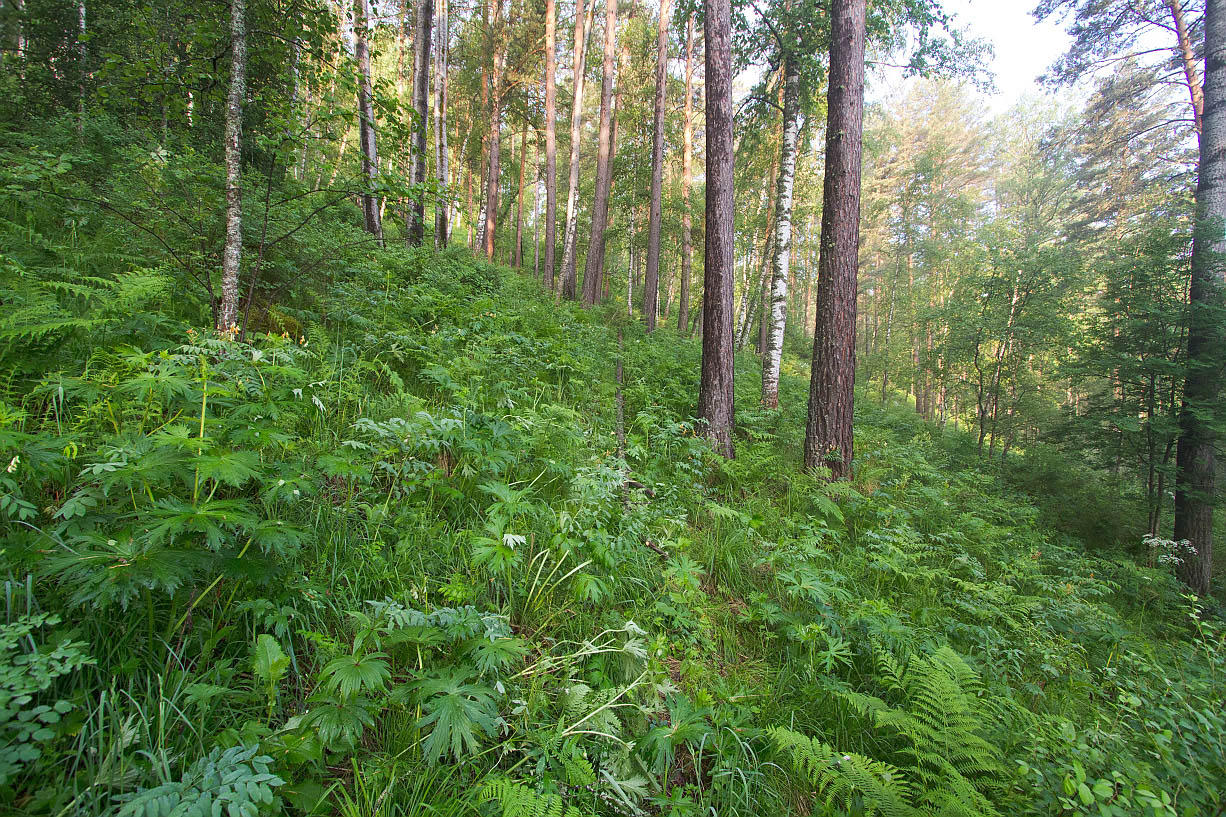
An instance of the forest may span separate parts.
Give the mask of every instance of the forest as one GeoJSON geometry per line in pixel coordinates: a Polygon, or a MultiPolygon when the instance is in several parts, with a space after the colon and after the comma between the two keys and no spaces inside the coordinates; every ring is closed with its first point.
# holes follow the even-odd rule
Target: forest
{"type": "Polygon", "coordinates": [[[1,0],[0,26],[0,815],[19,817],[546,817],[919,816],[1206,817],[1226,814],[1226,597],[1221,449],[1226,435],[1226,0],[1030,0],[1026,20],[1065,39],[1032,91],[999,106],[996,45],[968,22],[1015,4],[953,0],[128,0],[1,0]]]}

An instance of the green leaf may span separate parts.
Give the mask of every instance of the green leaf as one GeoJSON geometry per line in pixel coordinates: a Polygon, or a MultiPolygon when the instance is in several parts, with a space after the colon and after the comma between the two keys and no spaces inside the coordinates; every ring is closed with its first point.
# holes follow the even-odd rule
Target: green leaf
{"type": "Polygon", "coordinates": [[[457,761],[479,749],[481,736],[492,736],[499,725],[493,690],[486,686],[466,683],[462,673],[452,673],[444,677],[419,682],[416,686],[422,696],[422,707],[426,714],[416,722],[419,728],[433,727],[422,746],[426,761],[433,765],[449,754],[457,761]]]}
{"type": "Polygon", "coordinates": [[[326,684],[327,688],[333,691],[338,691],[343,700],[347,700],[363,689],[375,691],[384,689],[390,677],[390,672],[386,653],[377,652],[360,656],[356,655],[346,655],[335,658],[325,666],[322,674],[327,679],[326,684]]]}
{"type": "Polygon", "coordinates": [[[262,634],[258,637],[253,656],[253,670],[264,682],[267,688],[272,689],[276,687],[288,668],[290,661],[278,642],[272,635],[262,634]]]}
{"type": "Polygon", "coordinates": [[[234,452],[230,451],[223,451],[201,456],[196,462],[201,477],[219,482],[237,488],[260,476],[258,456],[253,452],[249,451],[234,452]]]}

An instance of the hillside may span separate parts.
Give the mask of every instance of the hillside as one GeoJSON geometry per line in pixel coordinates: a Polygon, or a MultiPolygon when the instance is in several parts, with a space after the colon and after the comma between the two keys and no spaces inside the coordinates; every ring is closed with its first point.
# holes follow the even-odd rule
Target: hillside
{"type": "Polygon", "coordinates": [[[855,481],[826,483],[799,469],[808,382],[800,354],[785,353],[779,411],[758,409],[759,361],[749,352],[737,357],[737,459],[719,459],[694,429],[700,344],[664,329],[649,336],[614,307],[555,306],[529,275],[471,260],[466,250],[351,252],[327,284],[253,317],[247,341],[218,339],[182,305],[168,275],[153,270],[80,283],[89,321],[37,328],[19,341],[21,366],[0,402],[0,529],[6,612],[0,647],[0,800],[18,814],[674,815],[847,814],[1220,815],[1226,774],[1226,629],[1182,594],[1160,542],[1147,555],[1120,551],[1105,530],[1131,512],[1066,459],[1024,451],[1007,475],[975,458],[973,438],[867,394],[857,395],[855,481]]]}

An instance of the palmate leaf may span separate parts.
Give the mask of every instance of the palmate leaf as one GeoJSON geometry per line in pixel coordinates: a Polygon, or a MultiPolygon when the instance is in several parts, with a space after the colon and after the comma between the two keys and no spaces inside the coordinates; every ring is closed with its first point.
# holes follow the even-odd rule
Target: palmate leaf
{"type": "Polygon", "coordinates": [[[422,745],[425,758],[431,764],[437,763],[449,754],[457,761],[480,748],[480,738],[494,735],[500,723],[492,689],[483,685],[466,683],[466,676],[461,672],[452,672],[445,675],[417,682],[413,687],[417,692],[425,715],[417,721],[418,728],[430,728],[430,733],[422,745]]]}
{"type": "Polygon", "coordinates": [[[274,519],[260,521],[251,532],[251,540],[263,553],[284,556],[294,553],[299,549],[306,535],[303,531],[280,520],[274,519]]]}
{"type": "Polygon", "coordinates": [[[108,538],[100,534],[87,534],[73,539],[70,545],[46,560],[46,571],[72,592],[69,601],[74,607],[90,604],[102,609],[118,604],[124,609],[143,589],[156,590],[172,596],[182,586],[189,583],[206,567],[214,562],[213,555],[193,550],[166,547],[159,543],[134,540],[131,536],[121,535],[117,538],[108,538]]]}
{"type": "Polygon", "coordinates": [[[338,700],[330,697],[315,698],[316,705],[302,718],[302,725],[314,728],[325,745],[333,749],[351,748],[356,745],[366,727],[374,726],[374,719],[370,711],[375,706],[369,699],[359,698],[349,701],[338,700]]]}
{"type": "Polygon", "coordinates": [[[192,393],[194,385],[189,378],[179,374],[174,374],[162,369],[153,369],[123,379],[115,386],[115,393],[131,398],[142,399],[150,397],[166,404],[186,401],[192,393]]]}
{"type": "Polygon", "coordinates": [[[159,501],[148,515],[158,521],[147,530],[147,537],[154,542],[173,542],[185,537],[202,536],[209,548],[220,551],[233,537],[233,532],[248,530],[257,526],[259,521],[250,511],[250,503],[244,500],[205,500],[195,505],[179,499],[167,498],[159,501]]]}
{"type": "Polygon", "coordinates": [[[200,456],[195,462],[201,478],[215,481],[236,488],[240,487],[248,482],[261,476],[259,459],[253,451],[221,451],[200,456]]]}
{"type": "Polygon", "coordinates": [[[390,676],[387,654],[378,652],[361,655],[346,655],[337,657],[324,666],[322,673],[328,689],[339,693],[342,700],[349,700],[357,693],[364,690],[377,691],[385,688],[390,676]]]}
{"type": "Polygon", "coordinates": [[[528,652],[527,645],[520,639],[512,637],[492,639],[480,638],[471,640],[465,649],[465,655],[472,660],[481,676],[507,669],[514,662],[523,658],[528,652]]]}

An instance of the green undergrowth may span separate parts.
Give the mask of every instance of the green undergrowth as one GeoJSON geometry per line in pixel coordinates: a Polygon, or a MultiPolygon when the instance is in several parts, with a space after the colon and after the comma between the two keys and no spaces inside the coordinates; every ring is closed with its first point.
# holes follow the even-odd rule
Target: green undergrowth
{"type": "Polygon", "coordinates": [[[651,338],[613,313],[554,306],[529,278],[451,253],[388,251],[355,262],[309,298],[257,317],[262,330],[243,343],[217,340],[168,296],[157,272],[87,284],[98,292],[43,291],[62,324],[27,333],[10,321],[0,423],[0,571],[6,578],[0,649],[0,801],[19,814],[60,815],[806,815],[1204,815],[1221,813],[1226,765],[1226,630],[1182,596],[1162,553],[1151,568],[1050,527],[1033,503],[960,455],[966,441],[864,397],[858,410],[856,482],[828,484],[798,467],[808,385],[798,359],[785,366],[781,411],[757,408],[758,369],[751,354],[738,359],[737,459],[714,458],[693,421],[701,347],[664,329],[651,338]],[[616,360],[623,359],[624,449],[618,438],[616,360]]]}

